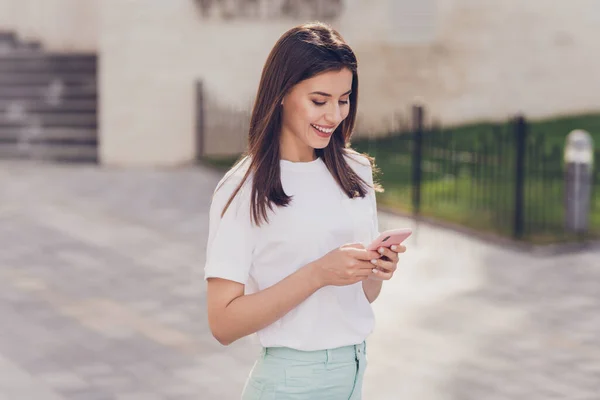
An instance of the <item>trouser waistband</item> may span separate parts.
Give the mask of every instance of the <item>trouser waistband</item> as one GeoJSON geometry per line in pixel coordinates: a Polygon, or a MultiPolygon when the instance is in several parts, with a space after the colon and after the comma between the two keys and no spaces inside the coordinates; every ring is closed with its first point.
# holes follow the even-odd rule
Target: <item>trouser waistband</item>
{"type": "Polygon", "coordinates": [[[285,347],[271,347],[263,348],[263,354],[285,359],[302,361],[325,362],[336,362],[353,361],[361,358],[366,353],[366,343],[363,341],[362,343],[354,345],[340,347],[331,349],[311,351],[305,351],[293,349],[285,347]]]}

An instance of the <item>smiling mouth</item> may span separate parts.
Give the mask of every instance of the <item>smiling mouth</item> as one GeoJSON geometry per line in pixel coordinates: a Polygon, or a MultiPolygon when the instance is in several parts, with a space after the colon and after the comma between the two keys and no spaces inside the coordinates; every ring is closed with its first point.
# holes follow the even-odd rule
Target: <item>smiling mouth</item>
{"type": "Polygon", "coordinates": [[[321,127],[311,124],[311,125],[315,130],[319,136],[323,137],[327,137],[331,135],[334,132],[335,128],[336,127],[330,128],[325,128],[321,127]]]}

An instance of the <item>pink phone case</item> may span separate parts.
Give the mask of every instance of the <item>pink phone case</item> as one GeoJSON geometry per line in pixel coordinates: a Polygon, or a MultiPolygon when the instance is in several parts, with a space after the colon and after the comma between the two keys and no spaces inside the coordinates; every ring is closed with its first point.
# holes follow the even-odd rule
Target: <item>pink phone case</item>
{"type": "Polygon", "coordinates": [[[402,229],[395,229],[386,231],[381,233],[367,248],[367,250],[376,251],[380,247],[390,247],[393,245],[399,245],[405,240],[412,234],[412,230],[409,228],[404,228],[402,229]]]}

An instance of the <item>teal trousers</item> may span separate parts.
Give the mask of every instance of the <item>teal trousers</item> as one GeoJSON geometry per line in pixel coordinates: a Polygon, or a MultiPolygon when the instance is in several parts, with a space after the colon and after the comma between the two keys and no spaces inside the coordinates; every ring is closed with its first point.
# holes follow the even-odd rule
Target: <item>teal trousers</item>
{"type": "Polygon", "coordinates": [[[366,353],[366,342],[360,344],[318,351],[301,351],[283,347],[277,347],[263,348],[260,357],[255,363],[247,380],[242,395],[243,400],[360,400],[362,396],[362,383],[367,362],[366,353]]]}

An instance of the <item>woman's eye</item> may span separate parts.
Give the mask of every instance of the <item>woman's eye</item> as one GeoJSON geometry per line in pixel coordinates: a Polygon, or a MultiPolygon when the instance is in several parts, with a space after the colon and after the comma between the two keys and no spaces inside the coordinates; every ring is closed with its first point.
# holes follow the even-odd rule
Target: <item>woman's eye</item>
{"type": "MultiPolygon", "coordinates": [[[[326,104],[326,102],[322,102],[314,101],[313,99],[313,103],[318,106],[322,106],[326,104]]],[[[348,104],[350,102],[347,100],[345,101],[339,101],[339,104],[344,105],[348,104]]]]}

